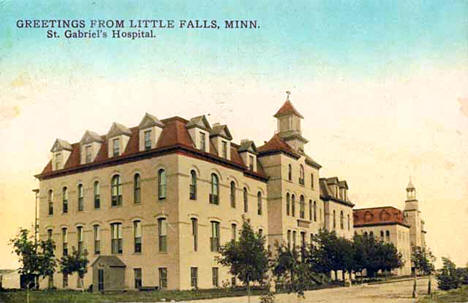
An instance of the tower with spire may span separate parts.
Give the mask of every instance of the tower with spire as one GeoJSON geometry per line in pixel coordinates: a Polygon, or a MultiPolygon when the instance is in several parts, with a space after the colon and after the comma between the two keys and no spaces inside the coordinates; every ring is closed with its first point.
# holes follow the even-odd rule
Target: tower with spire
{"type": "Polygon", "coordinates": [[[304,144],[309,141],[302,136],[301,125],[301,120],[303,117],[293,106],[290,100],[290,93],[288,90],[286,93],[287,95],[286,100],[282,107],[278,110],[274,116],[277,120],[277,132],[281,139],[282,139],[295,150],[303,152],[304,150],[304,144]]]}
{"type": "Polygon", "coordinates": [[[416,189],[413,184],[411,178],[406,188],[407,198],[405,202],[405,206],[404,213],[405,223],[410,226],[410,242],[411,246],[420,246],[420,247],[425,245],[423,237],[424,232],[422,226],[421,213],[419,209],[419,203],[416,197],[416,189]]]}

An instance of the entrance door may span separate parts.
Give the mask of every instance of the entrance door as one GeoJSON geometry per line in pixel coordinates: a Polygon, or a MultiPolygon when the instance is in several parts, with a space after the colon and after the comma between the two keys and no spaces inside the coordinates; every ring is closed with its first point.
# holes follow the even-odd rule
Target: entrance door
{"type": "Polygon", "coordinates": [[[104,289],[104,270],[102,269],[98,269],[98,291],[103,291],[104,289]]]}

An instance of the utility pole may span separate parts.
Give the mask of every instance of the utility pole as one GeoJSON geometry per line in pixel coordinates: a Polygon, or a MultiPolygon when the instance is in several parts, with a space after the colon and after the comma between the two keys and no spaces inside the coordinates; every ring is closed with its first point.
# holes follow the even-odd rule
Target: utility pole
{"type": "MultiPolygon", "coordinates": [[[[38,197],[39,189],[34,189],[32,190],[35,194],[35,211],[34,230],[34,250],[36,255],[37,255],[37,251],[38,231],[38,197]]],[[[34,286],[37,290],[38,286],[38,278],[36,274],[34,277],[34,286]]],[[[27,300],[29,303],[29,295],[27,292],[27,300]]],[[[29,289],[29,286],[26,288],[29,289]]]]}

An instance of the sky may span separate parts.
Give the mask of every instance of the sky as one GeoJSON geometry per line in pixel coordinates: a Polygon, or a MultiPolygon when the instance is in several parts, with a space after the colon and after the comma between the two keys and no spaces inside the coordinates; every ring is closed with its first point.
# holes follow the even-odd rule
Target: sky
{"type": "Polygon", "coordinates": [[[64,6],[62,1],[22,1],[0,0],[0,233],[0,268],[15,268],[17,264],[8,242],[21,226],[30,227],[34,218],[34,196],[31,190],[39,186],[34,176],[46,165],[55,137],[77,143],[88,128],[104,135],[115,120],[130,127],[138,124],[147,111],[162,119],[176,115],[187,118],[206,113],[210,122],[227,123],[236,142],[248,137],[260,145],[274,134],[276,122],[272,116],[285,100],[285,91],[290,90],[293,104],[305,118],[302,124],[304,136],[310,140],[305,151],[324,167],[319,171],[322,177],[337,176],[348,181],[350,197],[357,207],[391,206],[404,209],[405,189],[411,175],[427,230],[427,243],[437,257],[448,256],[459,265],[467,264],[468,232],[468,87],[468,1],[254,1],[190,1],[73,1],[64,6]],[[155,29],[156,38],[135,40],[101,39],[46,39],[46,29],[16,28],[17,19],[58,19],[133,19],[216,20],[222,25],[224,19],[257,20],[257,29],[155,29]]]}

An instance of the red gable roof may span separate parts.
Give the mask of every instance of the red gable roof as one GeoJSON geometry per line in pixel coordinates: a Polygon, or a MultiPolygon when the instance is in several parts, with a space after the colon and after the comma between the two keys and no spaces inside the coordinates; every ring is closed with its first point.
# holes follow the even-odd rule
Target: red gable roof
{"type": "Polygon", "coordinates": [[[287,143],[282,140],[278,134],[275,134],[270,140],[263,145],[258,148],[257,149],[257,150],[260,156],[260,154],[265,154],[265,153],[278,151],[286,153],[296,158],[300,158],[300,155],[293,150],[287,143]]]}
{"type": "Polygon", "coordinates": [[[286,100],[286,101],[283,105],[277,112],[274,116],[274,117],[278,117],[283,115],[293,113],[300,117],[301,118],[303,118],[303,116],[297,111],[289,100],[286,100]]]}
{"type": "Polygon", "coordinates": [[[358,209],[354,209],[353,212],[354,223],[354,227],[361,227],[366,226],[381,225],[398,224],[409,227],[404,221],[404,217],[402,211],[394,207],[387,206],[385,207],[381,207],[358,209]]]}
{"type": "Polygon", "coordinates": [[[152,155],[174,149],[184,149],[184,154],[203,159],[243,171],[248,175],[266,180],[267,178],[259,162],[257,166],[257,172],[249,171],[242,159],[237,150],[238,146],[231,143],[231,160],[218,157],[217,152],[212,144],[209,152],[203,152],[194,148],[194,145],[186,127],[188,121],[179,117],[173,117],[161,121],[165,124],[155,148],[149,151],[139,151],[139,128],[135,127],[131,128],[131,134],[126,149],[119,157],[108,158],[108,149],[107,136],[102,136],[103,142],[95,160],[91,163],[84,164],[80,164],[80,143],[76,143],[72,144],[72,151],[63,169],[56,171],[52,171],[51,160],[37,177],[40,179],[87,169],[91,169],[98,165],[113,165],[118,162],[133,161],[137,157],[148,157],[152,155]]]}

